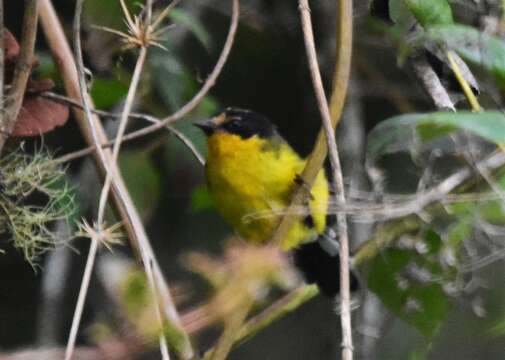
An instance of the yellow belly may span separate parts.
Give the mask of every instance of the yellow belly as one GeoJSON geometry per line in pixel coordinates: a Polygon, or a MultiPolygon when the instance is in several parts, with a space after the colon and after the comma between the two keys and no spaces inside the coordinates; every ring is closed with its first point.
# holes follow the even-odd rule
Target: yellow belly
{"type": "MultiPolygon", "coordinates": [[[[296,176],[302,172],[305,162],[291,148],[288,144],[280,140],[275,145],[255,136],[246,140],[232,134],[217,133],[208,138],[208,147],[209,151],[206,172],[208,186],[217,210],[245,240],[258,243],[267,241],[271,236],[287,204],[296,176]]],[[[292,228],[282,243],[283,249],[289,249],[303,242],[311,241],[324,230],[326,222],[326,212],[328,204],[328,185],[323,171],[320,171],[311,192],[313,197],[306,215],[312,215],[314,226],[310,227],[300,220],[292,228]]]]}

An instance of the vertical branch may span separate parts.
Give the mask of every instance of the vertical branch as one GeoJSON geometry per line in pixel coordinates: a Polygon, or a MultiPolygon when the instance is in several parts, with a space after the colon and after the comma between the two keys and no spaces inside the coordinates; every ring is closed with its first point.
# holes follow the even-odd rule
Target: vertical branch
{"type": "MultiPolygon", "coordinates": [[[[345,206],[345,192],[342,171],[330,112],[326,98],[318,65],[309,7],[308,0],[299,0],[299,6],[305,45],[309,63],[309,68],[319,109],[326,138],[331,165],[334,173],[333,180],[335,191],[336,203],[340,206],[345,206]]],[[[342,341],[342,359],[349,360],[353,358],[352,332],[351,323],[350,303],[349,244],[346,214],[340,211],[337,215],[338,231],[340,246],[340,289],[341,311],[342,341]]],[[[338,66],[336,73],[334,86],[343,89],[343,94],[333,95],[334,106],[337,112],[337,116],[341,117],[350,72],[352,41],[352,1],[342,0],[339,3],[340,25],[344,27],[340,32],[340,36],[344,36],[345,43],[340,43],[338,66]]]]}
{"type": "MultiPolygon", "coordinates": [[[[352,41],[352,0],[341,0],[338,14],[336,42],[337,54],[333,82],[333,87],[330,101],[331,119],[331,125],[334,130],[340,121],[347,92],[347,86],[350,73],[350,69],[352,41]]],[[[293,225],[299,216],[295,212],[296,207],[304,203],[307,195],[306,186],[311,188],[319,171],[321,170],[328,152],[324,126],[319,133],[314,148],[311,153],[302,172],[303,185],[295,185],[291,197],[290,204],[272,236],[271,241],[275,243],[279,244],[293,225]]]]}
{"type": "MultiPolygon", "coordinates": [[[[113,150],[112,159],[106,159],[98,137],[96,126],[93,121],[93,116],[91,112],[91,107],[87,92],[80,36],[80,21],[84,0],[77,0],[76,5],[74,24],[74,33],[75,55],[78,73],[80,93],[88,122],[91,128],[94,142],[98,147],[101,159],[106,169],[106,179],[101,193],[99,207],[97,225],[99,233],[105,230],[103,226],[107,200],[113,177],[117,172],[117,161],[122,138],[124,134],[133,103],[140,77],[141,72],[145,63],[147,52],[147,44],[141,47],[140,53],[128,92],[126,101],[113,150]]],[[[75,311],[66,351],[66,360],[70,359],[74,350],[76,337],[84,306],[85,300],[98,247],[98,239],[93,236],[89,252],[84,274],[82,281],[77,304],[75,311]]],[[[145,268],[155,299],[160,300],[154,282],[154,278],[150,261],[144,261],[145,268]]],[[[169,359],[166,340],[164,336],[160,336],[160,341],[162,356],[165,360],[169,359]]],[[[159,305],[157,302],[155,310],[158,318],[160,328],[164,327],[159,305]]],[[[151,11],[148,11],[147,21],[151,20],[151,11]]],[[[148,6],[153,4],[148,0],[148,6]]]]}
{"type": "MultiPolygon", "coordinates": [[[[153,292],[157,294],[156,299],[164,320],[170,324],[174,336],[177,340],[177,347],[173,349],[182,359],[190,359],[193,355],[193,350],[187,334],[183,329],[167,284],[149,242],[140,218],[115,164],[111,161],[112,157],[110,150],[104,150],[99,145],[107,142],[106,135],[98,117],[92,114],[76,110],[75,115],[82,132],[88,144],[94,145],[98,150],[95,154],[95,159],[100,173],[104,178],[110,167],[113,175],[112,182],[112,187],[114,204],[122,219],[129,236],[130,243],[135,253],[141,260],[145,268],[149,284],[153,292]]],[[[39,0],[42,24],[47,40],[60,71],[68,95],[75,100],[81,101],[79,82],[75,61],[59,21],[50,0],[39,0]]],[[[83,98],[91,105],[91,101],[87,92],[83,98]]]]}
{"type": "MultiPolygon", "coordinates": [[[[23,18],[23,22],[21,44],[19,55],[16,60],[16,65],[10,90],[7,94],[5,105],[5,110],[3,120],[0,124],[0,154],[4,146],[8,136],[13,129],[21,108],[34,57],[34,51],[37,31],[38,13],[37,0],[25,0],[25,10],[23,18]]],[[[3,28],[0,30],[3,32],[3,28]]]]}

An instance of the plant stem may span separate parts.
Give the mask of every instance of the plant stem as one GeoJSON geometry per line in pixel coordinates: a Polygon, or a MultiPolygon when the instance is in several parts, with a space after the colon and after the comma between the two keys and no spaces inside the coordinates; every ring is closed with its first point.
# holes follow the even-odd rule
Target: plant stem
{"type": "MultiPolygon", "coordinates": [[[[336,202],[339,206],[345,206],[345,192],[342,171],[330,112],[326,98],[318,64],[308,0],[299,0],[299,6],[305,45],[309,63],[309,67],[326,138],[330,161],[333,171],[333,179],[336,202]]],[[[340,247],[340,296],[342,339],[342,360],[352,360],[353,353],[350,300],[349,240],[346,214],[338,212],[337,217],[338,231],[340,247]]],[[[335,111],[340,119],[345,100],[346,90],[350,74],[352,43],[352,1],[341,0],[339,12],[340,18],[340,36],[344,36],[344,43],[340,42],[338,66],[334,80],[340,89],[344,89],[342,93],[334,94],[333,99],[335,111]]]]}
{"type": "Polygon", "coordinates": [[[232,0],[232,16],[228,33],[224,46],[214,68],[197,94],[187,103],[173,114],[162,119],[160,123],[154,124],[132,132],[125,135],[123,139],[125,141],[139,138],[161,129],[166,126],[172,124],[188,114],[191,111],[199,104],[215,84],[225,65],[233,45],[237,29],[240,9],[238,0],[232,0]]]}
{"type": "Polygon", "coordinates": [[[447,52],[447,57],[449,61],[450,66],[457,80],[467,99],[470,104],[473,111],[478,112],[483,110],[478,101],[470,86],[463,76],[462,72],[455,59],[454,54],[451,50],[447,52]]]}
{"type": "MultiPolygon", "coordinates": [[[[205,161],[203,157],[189,138],[172,126],[168,125],[165,127],[167,131],[181,141],[191,152],[197,161],[202,165],[204,165],[205,161]]],[[[92,154],[96,151],[96,146],[90,146],[85,148],[66,154],[54,159],[54,163],[62,164],[72,160],[92,154]]],[[[42,92],[40,96],[71,106],[81,109],[83,109],[82,105],[74,100],[65,96],[50,92],[42,92]]],[[[154,116],[142,113],[135,113],[131,112],[128,118],[138,119],[153,123],[158,123],[162,120],[154,116]]],[[[114,118],[120,118],[123,114],[94,109],[90,109],[92,113],[100,116],[114,118]]],[[[108,148],[113,146],[116,141],[112,140],[100,146],[103,148],[108,148]]]]}
{"type": "Polygon", "coordinates": [[[270,325],[277,320],[296,309],[302,304],[316,296],[319,292],[317,286],[313,285],[306,286],[301,286],[292,291],[268,307],[268,312],[264,311],[247,321],[237,334],[234,341],[238,344],[247,340],[270,325]]]}
{"type": "MultiPolygon", "coordinates": [[[[38,11],[37,0],[25,0],[25,10],[23,18],[22,34],[21,39],[20,51],[17,59],[10,91],[7,94],[5,104],[5,111],[2,122],[0,124],[0,153],[1,153],[7,139],[7,134],[11,133],[14,127],[20,111],[24,97],[26,87],[31,71],[34,55],[34,51],[37,31],[38,15],[38,11]]],[[[1,31],[5,31],[2,27],[1,31]]]]}
{"type": "Polygon", "coordinates": [[[225,360],[236,342],[237,337],[236,336],[244,322],[248,314],[254,303],[253,299],[249,296],[246,295],[246,297],[239,308],[232,314],[230,318],[225,321],[225,325],[223,333],[218,341],[216,346],[212,349],[211,349],[204,355],[203,360],[225,360]]]}
{"type": "MultiPolygon", "coordinates": [[[[103,177],[110,166],[114,169],[113,186],[114,204],[122,218],[132,247],[135,253],[145,267],[151,289],[160,296],[155,299],[160,301],[165,321],[170,323],[173,329],[177,331],[179,342],[177,349],[174,349],[182,359],[189,359],[193,357],[193,351],[187,335],[182,328],[179,317],[163,275],[148,240],[139,215],[116,167],[111,161],[111,151],[103,150],[98,145],[95,159],[100,173],[103,177]],[[154,281],[149,275],[150,271],[154,275],[154,281]]],[[[81,100],[78,75],[75,62],[59,21],[50,0],[39,0],[42,24],[47,40],[60,71],[68,95],[75,100],[81,100]]],[[[91,118],[81,111],[75,111],[76,118],[88,144],[95,144],[95,138],[93,134],[93,127],[98,140],[98,144],[104,144],[107,140],[104,130],[98,118],[91,113],[91,118]]],[[[84,97],[91,104],[88,93],[84,97]]]]}
{"type": "Polygon", "coordinates": [[[98,248],[98,239],[92,238],[90,246],[83,276],[75,308],[71,327],[65,351],[65,360],[70,360],[73,356],[75,348],[75,344],[78,332],[80,321],[84,307],[88,288],[91,278],[94,263],[98,248]]]}

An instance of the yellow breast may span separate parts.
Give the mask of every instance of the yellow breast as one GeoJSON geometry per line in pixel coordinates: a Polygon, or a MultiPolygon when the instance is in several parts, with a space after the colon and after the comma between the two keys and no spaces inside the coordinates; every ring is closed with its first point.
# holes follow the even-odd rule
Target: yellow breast
{"type": "MultiPolygon", "coordinates": [[[[245,240],[256,242],[264,242],[269,239],[277,223],[279,215],[283,213],[289,198],[296,177],[303,169],[305,161],[298,156],[287,143],[281,139],[268,141],[255,136],[245,140],[236,135],[221,132],[217,132],[208,138],[208,156],[206,171],[208,186],[217,210],[245,240]]],[[[313,198],[310,202],[310,214],[313,220],[314,226],[310,227],[301,221],[297,222],[283,241],[282,248],[289,249],[302,242],[314,240],[318,233],[324,232],[328,199],[328,185],[323,171],[321,171],[312,190],[313,198]]]]}

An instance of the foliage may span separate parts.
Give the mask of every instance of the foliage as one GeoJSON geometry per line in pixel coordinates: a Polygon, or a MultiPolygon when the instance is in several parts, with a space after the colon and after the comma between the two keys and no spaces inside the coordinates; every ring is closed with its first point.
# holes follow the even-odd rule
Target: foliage
{"type": "Polygon", "coordinates": [[[377,294],[388,308],[401,318],[416,327],[425,337],[432,338],[437,332],[452,306],[445,290],[456,278],[457,267],[445,258],[450,254],[449,259],[453,258],[454,249],[450,244],[445,244],[437,233],[431,230],[424,233],[404,236],[394,245],[384,251],[381,255],[374,258],[369,265],[368,285],[370,289],[377,294]]]}
{"type": "Polygon", "coordinates": [[[458,24],[452,25],[444,25],[431,27],[424,36],[429,40],[441,43],[460,54],[466,60],[489,71],[496,79],[501,87],[505,86],[505,42],[500,38],[486,34],[472,27],[458,24]]]}

